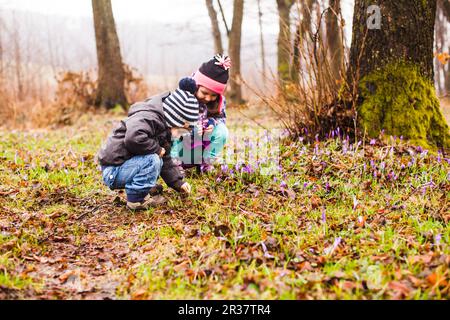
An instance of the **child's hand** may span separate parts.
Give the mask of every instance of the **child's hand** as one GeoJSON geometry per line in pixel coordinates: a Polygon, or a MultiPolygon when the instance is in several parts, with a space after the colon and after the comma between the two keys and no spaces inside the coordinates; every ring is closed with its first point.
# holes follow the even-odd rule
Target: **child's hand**
{"type": "Polygon", "coordinates": [[[214,126],[212,125],[208,126],[205,130],[202,125],[198,125],[197,127],[197,131],[198,135],[203,136],[201,135],[212,133],[214,129],[214,126]]]}
{"type": "Polygon", "coordinates": [[[191,188],[190,184],[186,182],[182,185],[181,190],[184,194],[191,194],[192,189],[191,188]]]}
{"type": "Polygon", "coordinates": [[[159,153],[160,158],[163,158],[165,156],[166,152],[165,148],[162,148],[160,154],[159,153]]]}
{"type": "Polygon", "coordinates": [[[214,126],[213,125],[209,125],[211,126],[207,126],[209,127],[205,129],[204,132],[206,134],[212,133],[214,129],[214,126]]]}

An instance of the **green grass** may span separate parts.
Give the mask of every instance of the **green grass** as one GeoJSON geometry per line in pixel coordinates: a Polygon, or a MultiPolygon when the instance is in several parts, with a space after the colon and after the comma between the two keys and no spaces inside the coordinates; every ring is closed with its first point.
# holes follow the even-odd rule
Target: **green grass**
{"type": "MultiPolygon", "coordinates": [[[[170,189],[164,192],[170,203],[164,207],[137,213],[131,213],[117,195],[102,185],[100,173],[94,161],[96,153],[113,126],[108,118],[94,117],[83,126],[43,132],[2,133],[0,150],[0,298],[95,298],[102,294],[120,299],[448,299],[450,282],[448,268],[450,235],[448,198],[450,189],[448,161],[431,154],[409,154],[408,147],[398,140],[386,146],[350,146],[343,140],[332,140],[314,145],[291,143],[282,146],[282,171],[275,176],[241,173],[231,175],[218,170],[204,175],[189,174],[187,179],[193,186],[193,195],[185,199],[170,189]],[[397,179],[389,176],[392,171],[397,179]]],[[[230,128],[239,129],[238,120],[230,124],[230,128]]]]}

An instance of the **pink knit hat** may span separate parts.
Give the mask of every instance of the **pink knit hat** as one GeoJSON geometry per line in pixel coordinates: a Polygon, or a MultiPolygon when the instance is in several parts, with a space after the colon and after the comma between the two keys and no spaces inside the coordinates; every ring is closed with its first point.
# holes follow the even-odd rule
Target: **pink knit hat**
{"type": "Polygon", "coordinates": [[[203,64],[193,77],[197,84],[197,85],[205,87],[220,95],[224,95],[229,78],[229,70],[231,67],[231,61],[228,56],[216,55],[213,59],[203,64]]]}

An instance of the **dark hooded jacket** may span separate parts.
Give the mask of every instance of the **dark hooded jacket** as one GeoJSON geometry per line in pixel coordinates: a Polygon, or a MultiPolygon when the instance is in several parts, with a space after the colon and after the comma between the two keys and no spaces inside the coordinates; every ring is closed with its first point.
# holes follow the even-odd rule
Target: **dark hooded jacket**
{"type": "Polygon", "coordinates": [[[105,146],[98,152],[98,160],[101,166],[120,166],[128,160],[135,156],[142,155],[157,154],[161,153],[162,147],[167,151],[163,159],[163,167],[161,172],[161,176],[168,186],[179,191],[184,183],[184,177],[179,167],[170,156],[172,140],[171,130],[166,123],[163,110],[163,102],[171,93],[166,93],[151,98],[143,102],[139,102],[131,106],[127,119],[123,120],[108,139],[105,146]]]}

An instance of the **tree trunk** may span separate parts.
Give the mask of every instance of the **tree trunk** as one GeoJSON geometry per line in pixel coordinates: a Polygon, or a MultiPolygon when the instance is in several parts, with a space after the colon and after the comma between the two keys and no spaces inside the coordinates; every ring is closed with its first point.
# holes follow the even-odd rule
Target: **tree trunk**
{"type": "Polygon", "coordinates": [[[438,0],[438,5],[442,8],[444,16],[450,21],[450,1],[448,0],[438,0]]]}
{"type": "Polygon", "coordinates": [[[125,77],[119,41],[117,33],[111,5],[111,0],[92,0],[97,51],[98,65],[98,85],[95,102],[95,106],[103,106],[110,109],[118,105],[124,107],[128,105],[124,87],[125,77]]]}
{"type": "Polygon", "coordinates": [[[258,8],[258,17],[260,33],[260,41],[261,55],[262,71],[263,81],[265,84],[266,80],[266,65],[265,50],[264,37],[263,28],[263,24],[262,20],[263,14],[261,8],[261,0],[257,0],[258,8]]]}
{"type": "Polygon", "coordinates": [[[376,137],[384,129],[386,134],[405,137],[413,144],[431,148],[439,147],[450,148],[449,128],[442,114],[433,83],[434,74],[433,65],[433,53],[436,0],[379,0],[375,1],[356,0],[353,27],[353,34],[349,73],[350,79],[359,95],[357,111],[360,126],[369,136],[376,137]],[[373,11],[367,12],[371,4],[379,5],[373,11]]]}
{"type": "Polygon", "coordinates": [[[294,83],[298,83],[299,79],[299,69],[300,71],[301,58],[300,54],[302,49],[304,49],[304,44],[305,42],[311,34],[312,30],[311,29],[312,15],[313,7],[317,0],[307,0],[302,3],[301,12],[302,17],[299,21],[297,26],[294,43],[293,50],[293,59],[291,71],[291,78],[294,83]]]}
{"type": "Polygon", "coordinates": [[[224,52],[222,41],[222,38],[219,26],[216,9],[214,9],[213,0],[205,0],[212,26],[213,37],[215,46],[215,53],[218,54],[223,54],[224,52]]]}
{"type": "Polygon", "coordinates": [[[3,40],[3,32],[4,32],[2,24],[0,20],[0,90],[4,79],[4,57],[3,40]]]}
{"type": "MultiPolygon", "coordinates": [[[[438,2],[438,6],[435,27],[435,53],[442,53],[445,51],[444,47],[446,44],[446,23],[445,18],[442,14],[442,7],[438,2]]],[[[443,76],[445,73],[445,65],[440,62],[438,56],[434,59],[435,73],[435,84],[439,95],[442,95],[444,91],[443,82],[443,76]]]]}
{"type": "Polygon", "coordinates": [[[330,62],[333,75],[337,83],[341,78],[342,74],[341,73],[344,63],[344,48],[342,36],[343,34],[341,30],[340,24],[341,14],[341,7],[340,0],[330,0],[330,10],[328,11],[326,19],[327,31],[326,30],[327,36],[328,50],[330,57],[330,62]]]}
{"type": "Polygon", "coordinates": [[[24,98],[24,87],[23,78],[22,67],[23,63],[22,58],[22,53],[20,41],[20,36],[16,29],[13,36],[14,50],[15,75],[16,76],[17,84],[17,90],[16,95],[17,93],[16,99],[21,102],[24,98]]]}
{"type": "Polygon", "coordinates": [[[233,21],[229,41],[229,51],[233,66],[230,73],[230,101],[234,104],[241,104],[245,102],[242,97],[241,78],[241,41],[242,27],[244,7],[244,0],[234,0],[234,6],[233,21]]]}
{"type": "Polygon", "coordinates": [[[292,47],[291,42],[290,19],[290,12],[295,0],[277,0],[277,4],[279,16],[279,26],[278,49],[278,72],[279,80],[282,85],[288,82],[292,82],[291,73],[291,49],[292,47]]]}
{"type": "MultiPolygon", "coordinates": [[[[445,84],[445,93],[446,95],[450,95],[450,63],[447,63],[447,68],[445,69],[444,67],[445,84]]],[[[450,52],[450,46],[448,49],[448,52],[450,52]]]]}

